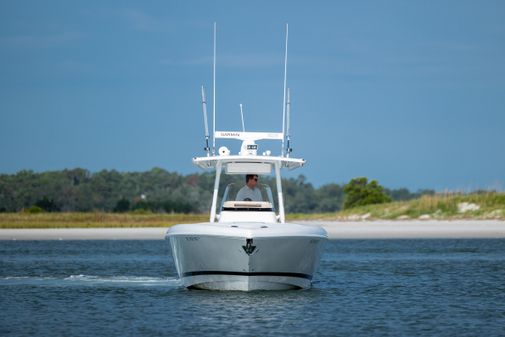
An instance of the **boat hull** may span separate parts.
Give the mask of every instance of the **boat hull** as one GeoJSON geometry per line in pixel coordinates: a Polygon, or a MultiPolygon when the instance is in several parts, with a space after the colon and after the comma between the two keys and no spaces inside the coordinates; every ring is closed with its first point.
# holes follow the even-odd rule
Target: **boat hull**
{"type": "Polygon", "coordinates": [[[167,232],[167,237],[170,241],[175,264],[180,278],[185,287],[192,288],[218,290],[240,290],[244,291],[261,290],[278,290],[302,288],[310,288],[319,262],[324,242],[327,236],[322,228],[298,225],[276,224],[245,224],[217,224],[179,225],[172,228],[167,232]]]}

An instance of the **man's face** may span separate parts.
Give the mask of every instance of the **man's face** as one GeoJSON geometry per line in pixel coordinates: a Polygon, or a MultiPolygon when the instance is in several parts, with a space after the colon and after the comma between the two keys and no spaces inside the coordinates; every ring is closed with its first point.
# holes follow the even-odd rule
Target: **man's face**
{"type": "Polygon", "coordinates": [[[249,180],[247,184],[249,188],[255,188],[257,184],[258,178],[258,176],[256,175],[254,176],[250,179],[249,180]]]}

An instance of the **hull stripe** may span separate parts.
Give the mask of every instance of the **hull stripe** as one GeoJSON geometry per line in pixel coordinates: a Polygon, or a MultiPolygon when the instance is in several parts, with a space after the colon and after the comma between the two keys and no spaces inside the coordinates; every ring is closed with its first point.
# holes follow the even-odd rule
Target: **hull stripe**
{"type": "Polygon", "coordinates": [[[192,272],[187,272],[183,273],[183,277],[195,276],[204,275],[223,275],[246,276],[270,276],[289,277],[293,277],[302,278],[310,280],[312,279],[312,275],[300,273],[280,272],[247,272],[225,271],[194,271],[192,272]]]}

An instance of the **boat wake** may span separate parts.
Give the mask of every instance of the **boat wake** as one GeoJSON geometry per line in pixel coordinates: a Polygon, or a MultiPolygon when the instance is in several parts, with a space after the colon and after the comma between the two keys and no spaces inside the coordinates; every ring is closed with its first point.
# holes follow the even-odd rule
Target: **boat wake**
{"type": "Polygon", "coordinates": [[[116,287],[161,287],[176,288],[182,286],[182,284],[178,278],[164,278],[145,276],[104,276],[84,275],[71,275],[67,277],[52,277],[12,276],[0,277],[0,286],[32,285],[33,286],[93,286],[116,287]]]}

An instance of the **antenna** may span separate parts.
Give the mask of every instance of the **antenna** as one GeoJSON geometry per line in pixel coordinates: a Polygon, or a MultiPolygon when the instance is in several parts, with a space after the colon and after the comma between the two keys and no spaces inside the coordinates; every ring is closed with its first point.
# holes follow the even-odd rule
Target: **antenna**
{"type": "Polygon", "coordinates": [[[214,22],[213,46],[213,143],[212,154],[215,155],[216,141],[215,143],[216,121],[216,32],[217,28],[216,26],[216,22],[214,22]]]}
{"type": "Polygon", "coordinates": [[[286,152],[287,157],[289,157],[289,156],[292,151],[292,149],[290,143],[290,96],[290,90],[288,87],[287,91],[287,95],[286,112],[286,133],[287,143],[286,152]]]}
{"type": "Polygon", "coordinates": [[[203,84],[201,87],[202,103],[203,115],[204,119],[205,135],[205,139],[206,145],[204,149],[207,153],[207,157],[208,156],[210,155],[209,150],[210,152],[209,143],[209,133],[208,126],[207,109],[207,105],[204,87],[203,88],[203,84]]]}
{"type": "Polygon", "coordinates": [[[287,70],[287,65],[288,43],[288,25],[286,22],[286,31],[285,52],[284,78],[283,97],[283,106],[282,127],[282,132],[283,136],[281,148],[281,156],[284,156],[284,147],[285,129],[286,107],[286,92],[287,70]]]}
{"type": "Polygon", "coordinates": [[[240,111],[241,115],[242,127],[244,133],[245,131],[244,115],[243,112],[243,106],[240,102],[239,107],[240,105],[240,111]]]}

